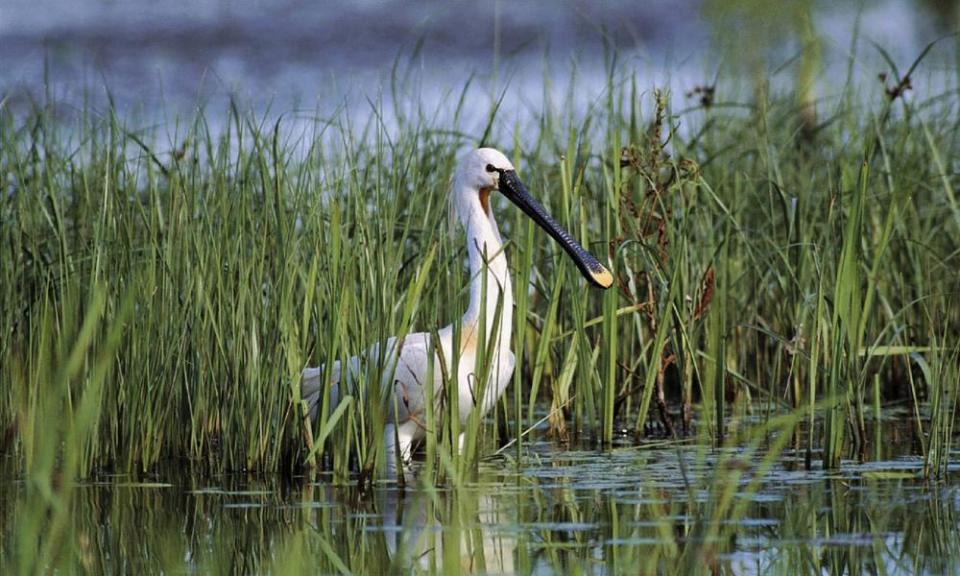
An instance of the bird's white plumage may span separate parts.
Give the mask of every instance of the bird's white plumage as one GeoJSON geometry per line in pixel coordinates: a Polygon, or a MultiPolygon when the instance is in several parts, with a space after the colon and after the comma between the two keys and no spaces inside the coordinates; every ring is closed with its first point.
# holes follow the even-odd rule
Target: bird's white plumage
{"type": "MultiPolygon", "coordinates": [[[[390,338],[383,347],[376,345],[365,353],[370,364],[383,363],[385,397],[388,403],[384,441],[389,468],[394,460],[395,440],[399,440],[399,451],[404,460],[408,459],[414,446],[425,434],[425,386],[433,356],[433,383],[436,397],[440,399],[444,372],[451,373],[456,354],[459,415],[463,423],[476,408],[482,417],[490,410],[511,380],[515,361],[510,345],[512,329],[513,297],[507,261],[498,227],[492,211],[482,198],[498,187],[498,171],[515,169],[506,156],[494,149],[482,148],[468,153],[460,162],[453,179],[451,192],[457,218],[465,229],[470,273],[470,295],[468,308],[459,323],[459,351],[454,350],[454,324],[437,331],[442,357],[437,354],[429,332],[408,334],[399,345],[397,338],[390,338]],[[476,376],[481,367],[477,365],[479,340],[485,341],[490,366],[488,382],[484,386],[481,400],[476,376]]],[[[328,372],[321,368],[307,368],[303,373],[301,392],[315,418],[322,399],[323,379],[329,382],[332,407],[338,402],[342,385],[360,389],[369,384],[361,381],[361,361],[355,357],[348,360],[348,371],[338,361],[328,372]]]]}

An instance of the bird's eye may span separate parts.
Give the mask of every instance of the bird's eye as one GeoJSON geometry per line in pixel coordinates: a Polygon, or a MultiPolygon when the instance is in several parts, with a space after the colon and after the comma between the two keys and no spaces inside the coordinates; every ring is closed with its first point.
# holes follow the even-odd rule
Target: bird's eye
{"type": "Polygon", "coordinates": [[[486,167],[486,171],[490,173],[495,172],[496,170],[496,168],[491,164],[487,164],[486,167]]]}

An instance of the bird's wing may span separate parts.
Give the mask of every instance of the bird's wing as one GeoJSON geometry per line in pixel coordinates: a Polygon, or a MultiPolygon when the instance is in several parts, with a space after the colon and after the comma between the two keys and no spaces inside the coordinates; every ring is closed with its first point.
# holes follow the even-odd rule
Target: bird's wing
{"type": "MultiPolygon", "coordinates": [[[[422,416],[426,381],[430,368],[431,342],[430,333],[412,333],[400,340],[396,338],[389,338],[383,347],[379,344],[373,346],[364,353],[365,362],[361,362],[360,357],[355,356],[347,360],[347,370],[343,369],[340,361],[335,361],[331,369],[325,375],[325,366],[307,368],[302,372],[301,393],[308,406],[311,418],[316,419],[322,398],[324,381],[330,384],[330,409],[336,408],[341,395],[365,396],[368,392],[368,383],[380,374],[381,398],[387,406],[387,421],[401,423],[422,416]]],[[[441,382],[441,369],[435,366],[434,382],[441,382]]]]}

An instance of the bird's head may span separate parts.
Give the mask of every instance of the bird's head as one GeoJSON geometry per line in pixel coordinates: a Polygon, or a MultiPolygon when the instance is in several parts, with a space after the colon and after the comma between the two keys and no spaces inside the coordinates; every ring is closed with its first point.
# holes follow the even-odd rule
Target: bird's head
{"type": "Polygon", "coordinates": [[[489,198],[492,191],[499,189],[501,177],[506,172],[515,173],[515,167],[504,154],[494,148],[480,148],[472,151],[460,162],[459,177],[461,181],[467,188],[476,192],[485,213],[489,216],[490,212],[489,198]]]}
{"type": "Polygon", "coordinates": [[[458,181],[461,193],[478,195],[479,202],[485,214],[489,217],[491,213],[489,199],[493,190],[498,190],[522,210],[562,246],[580,270],[584,277],[594,285],[601,288],[609,288],[613,282],[613,278],[609,271],[564,230],[546,211],[542,205],[528,192],[525,186],[519,178],[513,165],[505,155],[496,149],[488,148],[479,148],[468,153],[461,161],[455,179],[458,181]]]}

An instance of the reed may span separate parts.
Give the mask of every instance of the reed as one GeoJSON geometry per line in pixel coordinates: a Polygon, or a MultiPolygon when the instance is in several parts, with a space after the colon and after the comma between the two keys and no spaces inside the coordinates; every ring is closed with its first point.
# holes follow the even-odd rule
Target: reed
{"type": "MultiPolygon", "coordinates": [[[[547,208],[589,248],[606,256],[619,281],[606,295],[590,291],[551,242],[505,205],[498,206],[518,289],[514,346],[518,361],[512,390],[490,415],[515,443],[519,463],[526,432],[545,417],[554,436],[611,446],[629,429],[635,438],[691,433],[703,419],[716,445],[739,441],[743,416],[753,409],[766,420],[804,409],[806,450],[830,466],[867,454],[866,405],[909,401],[930,475],[942,471],[955,435],[957,357],[960,309],[956,308],[959,230],[952,159],[958,156],[952,92],[911,101],[882,90],[861,94],[848,84],[840,97],[817,103],[825,120],[810,133],[808,112],[787,94],[767,92],[749,105],[732,101],[738,86],[717,86],[710,99],[678,111],[667,93],[642,91],[640,79],[610,59],[605,101],[586,111],[546,104],[526,122],[506,123],[492,104],[484,141],[506,148],[547,208]]],[[[57,393],[68,418],[90,427],[76,473],[149,471],[169,459],[206,471],[332,471],[338,484],[373,475],[390,455],[381,451],[385,395],[376,385],[391,366],[363,365],[360,383],[336,407],[325,397],[318,422],[308,422],[298,393],[301,368],[346,359],[389,337],[441,326],[462,314],[467,284],[459,238],[447,220],[447,181],[458,152],[480,140],[437,124],[434,113],[400,105],[391,121],[375,101],[365,116],[341,112],[296,118],[249,112],[235,102],[225,111],[204,110],[165,129],[141,129],[112,111],[85,110],[65,122],[55,101],[39,101],[30,111],[0,109],[0,162],[7,184],[0,206],[0,319],[6,328],[0,347],[0,419],[18,470],[31,471],[48,409],[37,395],[47,374],[71,373],[57,393]],[[93,310],[105,333],[76,348],[77,334],[93,310]]],[[[501,441],[484,422],[451,419],[456,395],[433,389],[439,409],[428,414],[427,458],[435,479],[468,478],[501,441]],[[463,429],[469,438],[463,455],[454,446],[463,429]]],[[[390,97],[401,104],[414,96],[399,77],[390,97]]],[[[469,85],[448,103],[458,119],[469,85]]]]}

